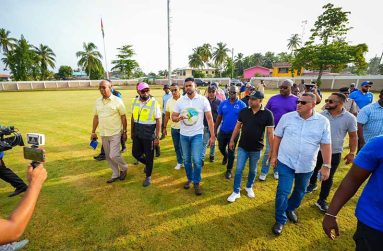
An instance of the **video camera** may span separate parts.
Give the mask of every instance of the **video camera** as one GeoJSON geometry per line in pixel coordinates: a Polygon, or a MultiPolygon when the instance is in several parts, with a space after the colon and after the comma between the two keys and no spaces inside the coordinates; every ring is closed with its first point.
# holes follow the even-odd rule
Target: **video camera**
{"type": "Polygon", "coordinates": [[[38,166],[40,162],[45,161],[45,150],[38,147],[45,144],[45,137],[43,134],[33,133],[27,133],[27,143],[31,145],[30,147],[24,146],[24,141],[21,134],[12,126],[8,127],[4,127],[0,126],[0,152],[12,149],[16,145],[23,146],[24,156],[25,159],[32,160],[31,164],[34,168],[38,166]],[[12,135],[14,136],[4,138],[8,135],[12,135]]]}

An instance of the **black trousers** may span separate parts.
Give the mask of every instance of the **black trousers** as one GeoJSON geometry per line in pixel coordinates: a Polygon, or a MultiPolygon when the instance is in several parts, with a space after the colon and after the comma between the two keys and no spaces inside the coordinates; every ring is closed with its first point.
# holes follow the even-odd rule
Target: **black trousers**
{"type": "MultiPolygon", "coordinates": [[[[235,157],[235,147],[234,150],[232,150],[228,147],[229,145],[232,134],[233,133],[227,133],[219,132],[218,135],[218,143],[219,149],[224,158],[227,158],[228,162],[227,163],[227,170],[231,171],[232,170],[235,157]]],[[[239,134],[238,134],[234,141],[236,147],[238,139],[239,138],[239,134]]]]}
{"type": "MultiPolygon", "coordinates": [[[[341,157],[341,153],[334,153],[336,154],[332,154],[331,161],[331,166],[329,178],[325,181],[322,181],[320,193],[320,197],[319,195],[320,200],[326,200],[329,195],[333,182],[333,178],[336,171],[340,163],[341,157]]],[[[317,159],[317,162],[313,173],[310,179],[310,184],[316,184],[317,178],[318,173],[322,166],[323,162],[321,151],[319,151],[317,159]]]]}
{"type": "Polygon", "coordinates": [[[132,151],[132,155],[140,162],[144,164],[145,164],[145,169],[146,177],[150,177],[152,173],[153,168],[154,150],[154,141],[149,139],[143,139],[138,137],[134,137],[133,140],[132,151]]]}
{"type": "Polygon", "coordinates": [[[11,184],[15,189],[21,189],[27,187],[27,186],[22,179],[18,176],[10,169],[5,166],[5,164],[1,158],[0,160],[0,178],[6,182],[11,184]]]}
{"type": "Polygon", "coordinates": [[[375,251],[382,250],[383,244],[383,232],[374,229],[359,221],[358,221],[357,225],[357,229],[353,237],[354,240],[356,245],[356,251],[375,251]]]}

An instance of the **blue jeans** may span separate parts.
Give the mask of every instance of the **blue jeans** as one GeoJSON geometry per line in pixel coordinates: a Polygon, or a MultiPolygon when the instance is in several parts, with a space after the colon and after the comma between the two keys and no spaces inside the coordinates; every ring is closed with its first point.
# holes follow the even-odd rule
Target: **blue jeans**
{"type": "Polygon", "coordinates": [[[203,148],[202,146],[203,138],[203,134],[199,134],[192,136],[188,136],[180,135],[182,149],[185,169],[187,178],[189,182],[193,182],[195,184],[201,182],[202,162],[202,152],[203,148]],[[191,162],[193,158],[193,163],[191,162]]]}
{"type": "MultiPolygon", "coordinates": [[[[208,127],[204,127],[203,142],[203,151],[202,160],[206,159],[205,158],[206,153],[206,149],[207,149],[210,137],[210,132],[208,127]]],[[[215,155],[215,145],[211,147],[210,148],[210,157],[214,157],[215,155]]]]}
{"type": "MultiPolygon", "coordinates": [[[[262,165],[261,174],[267,175],[269,172],[270,167],[270,163],[267,163],[267,161],[269,157],[270,150],[270,146],[267,135],[267,132],[265,136],[266,140],[265,149],[262,161],[262,165]]],[[[277,166],[274,170],[274,173],[278,173],[278,171],[277,166]]]]}
{"type": "Polygon", "coordinates": [[[175,151],[176,153],[177,163],[179,164],[183,164],[182,147],[181,148],[180,137],[180,129],[177,129],[171,128],[171,134],[175,151]]]}
{"type": "Polygon", "coordinates": [[[260,151],[251,151],[253,152],[246,151],[242,148],[238,146],[238,152],[237,163],[234,180],[234,192],[239,193],[241,184],[243,170],[246,164],[248,158],[249,160],[249,170],[248,179],[247,183],[246,188],[252,188],[256,175],[258,161],[260,158],[260,151]]]}
{"type": "Polygon", "coordinates": [[[300,206],[302,200],[305,194],[306,188],[309,182],[312,172],[306,173],[295,173],[295,170],[290,168],[286,165],[280,162],[278,162],[279,177],[275,203],[275,216],[276,222],[282,224],[286,224],[287,220],[286,211],[292,211],[296,209],[300,206]],[[294,181],[294,189],[289,199],[288,197],[292,189],[293,183],[294,181]]]}

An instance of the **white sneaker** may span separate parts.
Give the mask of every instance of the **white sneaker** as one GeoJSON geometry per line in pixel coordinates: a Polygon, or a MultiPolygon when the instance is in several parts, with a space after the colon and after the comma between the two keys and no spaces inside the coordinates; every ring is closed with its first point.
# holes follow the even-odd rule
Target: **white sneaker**
{"type": "Polygon", "coordinates": [[[247,196],[250,198],[254,198],[255,196],[254,192],[252,188],[245,188],[246,192],[247,192],[247,196]]]}
{"type": "Polygon", "coordinates": [[[274,179],[278,180],[279,179],[279,175],[278,172],[275,172],[274,175],[274,179]]]}
{"type": "Polygon", "coordinates": [[[180,169],[182,165],[183,164],[178,163],[177,164],[174,169],[176,170],[180,170],[180,169]]]}
{"type": "Polygon", "coordinates": [[[259,177],[259,180],[264,181],[266,180],[266,176],[268,175],[264,174],[261,173],[259,177]]]}
{"type": "Polygon", "coordinates": [[[237,199],[240,198],[240,193],[237,193],[233,192],[227,199],[227,201],[232,203],[233,202],[237,199]]]}

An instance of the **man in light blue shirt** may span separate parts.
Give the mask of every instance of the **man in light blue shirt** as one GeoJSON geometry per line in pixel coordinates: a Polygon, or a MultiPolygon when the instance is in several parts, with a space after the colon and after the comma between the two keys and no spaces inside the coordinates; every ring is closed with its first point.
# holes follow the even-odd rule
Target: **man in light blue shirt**
{"type": "Polygon", "coordinates": [[[323,165],[319,172],[321,173],[321,180],[327,180],[330,174],[331,162],[331,139],[330,124],[327,118],[320,114],[314,111],[316,100],[315,94],[310,93],[304,93],[297,102],[297,111],[291,112],[283,115],[276,128],[275,132],[275,136],[271,153],[271,158],[270,162],[272,166],[277,167],[279,176],[275,205],[276,210],[275,215],[276,222],[272,229],[273,233],[277,235],[281,234],[284,226],[287,222],[287,218],[294,223],[298,223],[298,219],[295,210],[299,207],[304,196],[306,188],[315,166],[319,149],[321,150],[323,158],[323,165]],[[294,182],[294,189],[289,199],[292,188],[294,182]]]}
{"type": "Polygon", "coordinates": [[[373,101],[373,93],[372,93],[369,91],[373,83],[370,81],[365,81],[361,83],[361,88],[360,90],[352,91],[354,92],[350,93],[349,98],[355,100],[356,103],[360,109],[361,109],[367,105],[372,103],[373,101]]]}
{"type": "MultiPolygon", "coordinates": [[[[170,92],[170,88],[169,84],[165,84],[163,88],[163,89],[165,93],[163,96],[162,101],[163,99],[162,116],[162,121],[161,128],[161,132],[163,132],[164,126],[165,117],[166,111],[166,106],[167,102],[171,97],[172,99],[172,94],[170,92]]],[[[162,133],[160,140],[164,139],[165,137],[166,136],[162,133]]]]}
{"type": "Polygon", "coordinates": [[[358,127],[358,132],[359,144],[358,149],[360,149],[372,138],[379,135],[383,134],[383,89],[382,89],[379,96],[379,100],[372,104],[368,105],[361,109],[357,117],[358,127]]]}

